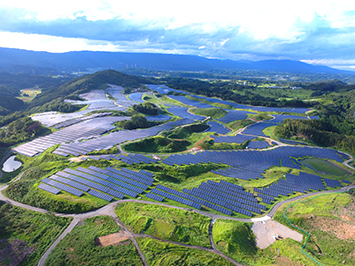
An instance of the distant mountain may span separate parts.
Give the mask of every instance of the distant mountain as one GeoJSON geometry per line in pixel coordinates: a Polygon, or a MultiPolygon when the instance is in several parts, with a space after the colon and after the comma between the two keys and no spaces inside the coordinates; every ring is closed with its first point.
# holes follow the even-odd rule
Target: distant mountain
{"type": "Polygon", "coordinates": [[[56,71],[84,71],[87,69],[120,69],[137,67],[158,70],[185,71],[206,71],[216,69],[237,69],[246,70],[251,69],[284,72],[306,72],[343,74],[348,74],[352,72],[338,70],[323,66],[316,66],[297,61],[287,60],[240,61],[213,59],[209,59],[197,56],[189,55],[156,54],[142,53],[101,52],[84,51],[63,53],[57,53],[39,52],[16,49],[4,48],[0,48],[0,71],[13,72],[15,69],[26,72],[48,72],[52,73],[56,71]],[[26,66],[21,68],[20,66],[26,66]]]}

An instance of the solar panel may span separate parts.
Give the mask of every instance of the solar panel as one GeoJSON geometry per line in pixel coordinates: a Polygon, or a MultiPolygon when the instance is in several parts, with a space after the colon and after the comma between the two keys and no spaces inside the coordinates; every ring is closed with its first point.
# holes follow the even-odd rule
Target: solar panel
{"type": "Polygon", "coordinates": [[[109,202],[113,199],[113,197],[98,191],[90,189],[88,192],[90,195],[100,198],[109,202]]]}
{"type": "Polygon", "coordinates": [[[60,183],[53,180],[50,180],[48,183],[48,185],[50,185],[60,189],[76,196],[80,197],[83,193],[83,192],[79,190],[68,186],[60,183]]]}
{"type": "Polygon", "coordinates": [[[146,194],[147,197],[158,201],[160,202],[163,201],[164,197],[154,194],[149,192],[149,193],[146,194]]]}
{"type": "Polygon", "coordinates": [[[38,188],[39,188],[46,191],[56,195],[61,191],[59,189],[55,188],[43,183],[42,182],[39,186],[38,184],[38,188]]]}

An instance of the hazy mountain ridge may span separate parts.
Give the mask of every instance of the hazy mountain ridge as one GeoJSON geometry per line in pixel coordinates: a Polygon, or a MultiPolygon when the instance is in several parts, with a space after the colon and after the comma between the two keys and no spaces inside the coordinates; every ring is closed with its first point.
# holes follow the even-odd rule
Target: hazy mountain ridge
{"type": "Polygon", "coordinates": [[[0,70],[5,71],[9,68],[13,71],[14,65],[18,65],[15,69],[22,69],[18,66],[25,66],[23,71],[44,70],[51,73],[51,69],[59,71],[82,71],[89,68],[116,69],[131,68],[135,67],[160,70],[183,71],[206,71],[214,69],[241,69],[245,70],[250,69],[289,72],[299,72],[303,73],[307,72],[326,73],[342,73],[351,74],[352,72],[334,69],[324,66],[316,66],[297,61],[287,60],[240,61],[213,59],[204,58],[199,56],[189,55],[156,54],[142,53],[102,52],[82,51],[77,52],[59,53],[38,52],[16,49],[4,48],[0,48],[0,70]]]}

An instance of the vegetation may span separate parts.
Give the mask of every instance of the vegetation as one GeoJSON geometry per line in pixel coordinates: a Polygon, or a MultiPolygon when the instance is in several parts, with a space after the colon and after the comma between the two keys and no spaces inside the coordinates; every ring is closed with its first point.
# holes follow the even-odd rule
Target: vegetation
{"type": "Polygon", "coordinates": [[[248,114],[248,118],[253,119],[251,120],[258,121],[269,120],[273,118],[273,117],[267,114],[263,113],[259,113],[257,114],[248,114]]]}
{"type": "Polygon", "coordinates": [[[15,144],[21,142],[26,141],[39,135],[44,133],[47,129],[39,123],[34,121],[28,117],[21,117],[7,125],[6,127],[0,130],[0,146],[7,147],[15,144]]]}
{"type": "Polygon", "coordinates": [[[141,249],[147,260],[149,265],[155,266],[159,265],[160,266],[176,265],[187,266],[193,265],[200,266],[204,265],[225,266],[233,265],[228,261],[216,254],[208,252],[201,250],[184,247],[160,241],[154,239],[144,238],[137,238],[137,241],[141,249]]]}
{"type": "Polygon", "coordinates": [[[213,139],[206,139],[201,142],[200,145],[203,149],[216,150],[230,150],[245,149],[248,144],[251,141],[245,141],[245,142],[240,144],[236,143],[215,143],[213,139]]]}
{"type": "Polygon", "coordinates": [[[0,201],[0,265],[11,265],[16,261],[22,265],[33,265],[37,264],[39,260],[44,253],[68,225],[71,219],[62,217],[56,217],[52,214],[43,214],[18,207],[9,205],[0,201]]]}
{"type": "Polygon", "coordinates": [[[107,216],[97,216],[99,217],[89,218],[79,224],[62,240],[60,242],[50,254],[44,265],[130,265],[134,266],[141,265],[140,258],[134,246],[130,240],[127,240],[117,245],[99,246],[95,244],[97,238],[111,234],[116,233],[120,230],[119,226],[115,223],[111,217],[107,216]]]}
{"type": "Polygon", "coordinates": [[[247,119],[243,120],[239,120],[228,123],[228,127],[229,127],[233,130],[237,130],[245,127],[251,124],[254,124],[255,122],[251,120],[247,119]]]}
{"type": "Polygon", "coordinates": [[[246,223],[233,220],[229,220],[217,219],[213,227],[213,240],[217,248],[225,254],[235,260],[241,263],[247,263],[252,260],[256,259],[257,252],[257,248],[255,245],[255,237],[251,230],[252,223],[246,223]]]}
{"type": "Polygon", "coordinates": [[[323,146],[328,146],[332,147],[352,153],[355,153],[355,123],[346,123],[346,121],[339,121],[340,117],[332,119],[308,120],[296,120],[286,119],[282,124],[277,127],[275,132],[278,137],[283,138],[291,138],[310,141],[318,145],[323,146]]]}
{"type": "Polygon", "coordinates": [[[151,205],[142,203],[132,203],[128,202],[117,205],[115,211],[118,217],[129,230],[138,234],[147,234],[164,240],[168,240],[198,246],[211,247],[208,231],[211,219],[209,218],[193,212],[181,210],[155,205],[151,205]]]}
{"type": "Polygon", "coordinates": [[[308,159],[301,160],[300,163],[311,169],[316,171],[316,172],[329,174],[337,176],[340,176],[349,175],[351,172],[339,167],[336,165],[328,161],[315,158],[306,158],[308,159]]]}
{"type": "Polygon", "coordinates": [[[116,126],[125,129],[130,130],[142,128],[147,128],[152,127],[161,123],[160,121],[148,121],[143,115],[139,114],[135,114],[134,116],[133,114],[130,120],[123,120],[115,123],[116,126]]]}
{"type": "Polygon", "coordinates": [[[213,118],[214,119],[218,119],[224,117],[227,113],[227,111],[223,109],[219,108],[196,108],[189,110],[193,113],[197,115],[200,115],[213,118]]]}
{"type": "MultiPolygon", "coordinates": [[[[69,166],[69,161],[60,159],[60,157],[51,153],[52,149],[42,154],[33,158],[19,157],[24,161],[23,169],[23,174],[20,180],[9,184],[9,186],[3,193],[8,197],[16,201],[57,212],[70,213],[75,213],[86,212],[102,206],[107,203],[102,200],[98,200],[94,197],[86,195],[79,198],[66,192],[55,195],[37,188],[37,186],[44,177],[48,177],[69,166]]],[[[85,165],[86,162],[78,163],[79,164],[85,165]]],[[[101,163],[98,161],[97,165],[101,163]]]]}
{"type": "MultiPolygon", "coordinates": [[[[355,218],[354,208],[355,206],[355,196],[348,193],[334,193],[319,196],[300,201],[289,208],[286,214],[289,220],[298,227],[303,229],[311,234],[310,238],[305,249],[308,254],[312,256],[325,265],[340,265],[345,261],[347,265],[355,265],[355,259],[354,254],[355,248],[353,234],[353,229],[355,218]]],[[[290,226],[282,214],[290,204],[284,204],[277,212],[274,219],[288,226],[290,226]]]]}
{"type": "Polygon", "coordinates": [[[283,100],[278,100],[279,96],[277,95],[273,97],[271,95],[265,96],[260,95],[257,90],[253,91],[250,90],[250,86],[227,82],[219,81],[211,82],[194,79],[174,78],[164,78],[166,81],[166,85],[171,88],[183,90],[192,93],[203,95],[209,97],[216,97],[220,98],[224,100],[228,100],[233,101],[239,103],[257,106],[286,107],[309,107],[313,104],[309,102],[307,103],[297,99],[283,100]],[[240,93],[240,91],[243,91],[247,89],[247,92],[240,93]]]}
{"type": "Polygon", "coordinates": [[[137,112],[142,113],[148,115],[158,115],[160,109],[155,104],[148,102],[143,102],[145,103],[137,104],[133,105],[133,110],[135,110],[137,112]]]}
{"type": "Polygon", "coordinates": [[[192,147],[196,142],[201,140],[201,134],[197,133],[206,130],[209,126],[205,124],[199,124],[197,125],[192,125],[184,127],[180,127],[171,131],[162,132],[161,136],[146,138],[140,141],[130,143],[122,146],[126,151],[135,152],[165,153],[171,153],[184,151],[192,147]]]}

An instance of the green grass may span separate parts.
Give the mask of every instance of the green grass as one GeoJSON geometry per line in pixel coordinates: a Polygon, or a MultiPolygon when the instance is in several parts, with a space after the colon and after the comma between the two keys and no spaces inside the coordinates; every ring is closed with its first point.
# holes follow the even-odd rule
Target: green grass
{"type": "Polygon", "coordinates": [[[33,88],[29,89],[23,89],[20,97],[16,97],[19,99],[25,102],[29,102],[33,100],[37,95],[41,93],[41,89],[38,89],[33,88]]]}
{"type": "Polygon", "coordinates": [[[190,110],[190,111],[195,114],[204,116],[213,118],[214,119],[218,119],[224,117],[227,113],[228,112],[223,109],[217,108],[194,108],[190,110]]]}
{"type": "Polygon", "coordinates": [[[216,254],[201,250],[184,247],[173,244],[167,243],[153,239],[143,238],[137,238],[137,241],[150,266],[166,266],[170,265],[189,266],[193,265],[198,266],[206,265],[221,266],[225,266],[234,265],[230,263],[230,262],[216,254]]]}
{"type": "Polygon", "coordinates": [[[138,141],[126,144],[121,147],[126,151],[133,152],[160,153],[173,153],[185,151],[192,148],[205,138],[205,137],[210,135],[212,133],[198,133],[208,128],[208,126],[204,124],[198,124],[184,127],[179,127],[171,131],[164,132],[159,136],[148,138],[138,141]]]}
{"type": "MultiPolygon", "coordinates": [[[[9,205],[2,202],[0,202],[0,240],[2,240],[2,245],[0,245],[0,251],[7,261],[14,263],[14,258],[19,258],[19,255],[29,248],[33,249],[29,256],[25,258],[21,265],[36,265],[43,254],[56,239],[63,230],[67,227],[72,218],[56,217],[50,214],[43,214],[18,207],[9,205]],[[20,241],[25,244],[25,247],[12,248],[11,253],[3,254],[1,250],[14,241],[20,241]]],[[[1,263],[2,256],[0,263],[2,265],[8,265],[1,263]]]]}
{"type": "Polygon", "coordinates": [[[316,170],[317,172],[329,174],[339,176],[349,175],[350,173],[347,171],[335,165],[328,161],[314,158],[309,158],[299,161],[299,162],[313,170],[316,170]]]}
{"type": "Polygon", "coordinates": [[[268,135],[271,139],[278,140],[278,138],[275,133],[275,131],[277,127],[278,126],[271,126],[266,128],[262,131],[267,137],[268,135]]]}
{"type": "Polygon", "coordinates": [[[90,218],[85,220],[79,224],[62,240],[60,242],[50,254],[44,265],[133,265],[131,266],[141,265],[140,258],[133,244],[128,240],[122,243],[122,245],[112,245],[104,247],[98,246],[95,245],[95,238],[118,232],[121,228],[108,216],[97,216],[99,217],[90,218]]]}
{"type": "Polygon", "coordinates": [[[252,118],[252,119],[257,121],[270,120],[273,118],[272,116],[264,113],[260,113],[256,114],[248,114],[248,118],[252,118]]]}
{"type": "Polygon", "coordinates": [[[256,123],[255,122],[250,120],[244,119],[246,120],[239,120],[228,123],[227,126],[233,130],[237,130],[243,128],[248,125],[256,123]]]}
{"type": "MultiPolygon", "coordinates": [[[[345,259],[347,265],[355,265],[355,259],[354,254],[355,250],[355,246],[353,237],[346,237],[353,232],[352,228],[355,224],[355,214],[354,210],[355,204],[355,196],[348,193],[334,193],[313,197],[309,197],[298,202],[288,209],[286,215],[292,223],[310,233],[311,236],[305,249],[308,254],[312,256],[325,265],[341,265],[345,259]]],[[[275,214],[274,219],[288,226],[290,226],[282,214],[290,204],[285,204],[275,214]]]]}
{"type": "Polygon", "coordinates": [[[213,227],[213,240],[217,248],[221,251],[226,255],[230,257],[236,261],[242,263],[248,262],[251,258],[255,258],[257,252],[257,248],[255,244],[255,237],[251,230],[252,223],[247,223],[231,220],[217,219],[213,227]]]}
{"type": "Polygon", "coordinates": [[[169,240],[197,246],[210,247],[210,243],[208,230],[211,219],[209,218],[193,212],[176,209],[155,205],[150,205],[142,203],[133,203],[129,202],[120,204],[115,208],[115,212],[120,219],[129,230],[137,234],[142,233],[148,234],[164,240],[169,240]]]}

